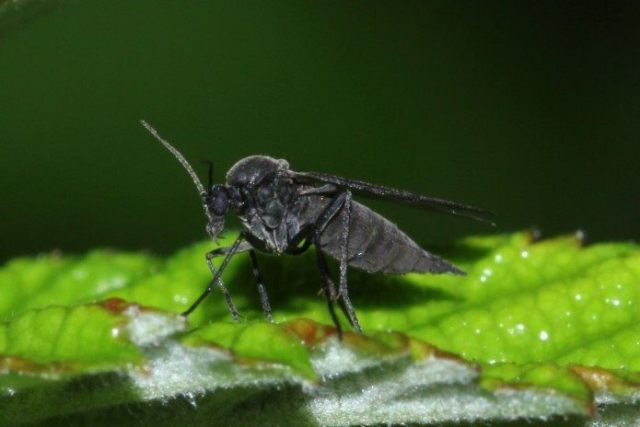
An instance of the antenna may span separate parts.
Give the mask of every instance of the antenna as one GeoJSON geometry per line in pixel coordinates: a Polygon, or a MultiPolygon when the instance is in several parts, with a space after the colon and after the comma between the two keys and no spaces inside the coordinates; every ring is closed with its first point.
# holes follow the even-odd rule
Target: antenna
{"type": "Polygon", "coordinates": [[[179,151],[168,142],[162,138],[154,128],[144,120],[140,120],[141,125],[169,151],[180,162],[192,179],[200,194],[204,197],[207,193],[203,185],[194,170],[189,163],[179,151]]]}
{"type": "MultiPolygon", "coordinates": [[[[162,138],[154,128],[144,120],[141,119],[140,122],[143,127],[157,140],[178,160],[190,176],[201,196],[204,200],[208,194],[199,178],[189,163],[179,151],[168,142],[162,138]]],[[[210,222],[213,221],[205,202],[204,207],[205,213],[210,222]]]]}
{"type": "Polygon", "coordinates": [[[208,160],[203,160],[200,162],[208,166],[208,184],[207,189],[211,189],[213,185],[213,176],[214,166],[213,162],[212,162],[208,160]]]}

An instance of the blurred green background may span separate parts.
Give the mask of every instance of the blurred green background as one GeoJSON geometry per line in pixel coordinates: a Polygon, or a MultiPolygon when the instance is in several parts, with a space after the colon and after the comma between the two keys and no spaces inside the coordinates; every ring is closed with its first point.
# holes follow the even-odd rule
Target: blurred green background
{"type": "MultiPolygon", "coordinates": [[[[335,173],[482,206],[495,212],[499,232],[536,226],[546,235],[583,229],[590,241],[639,238],[640,232],[639,160],[640,156],[640,3],[636,2],[451,2],[445,1],[367,2],[123,0],[58,2],[0,1],[0,215],[2,239],[0,259],[58,249],[74,253],[98,246],[166,253],[205,236],[204,220],[195,189],[178,163],[138,125],[138,118],[149,120],[206,175],[198,160],[210,159],[216,164],[216,181],[237,159],[250,154],[267,154],[287,158],[295,169],[335,173]]],[[[372,205],[426,245],[442,245],[461,235],[496,231],[485,225],[376,201],[372,205]]]]}

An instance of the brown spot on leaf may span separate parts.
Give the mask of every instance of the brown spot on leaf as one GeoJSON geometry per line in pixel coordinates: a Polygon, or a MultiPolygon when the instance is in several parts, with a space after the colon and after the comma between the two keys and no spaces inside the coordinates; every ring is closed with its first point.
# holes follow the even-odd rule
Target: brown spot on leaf
{"type": "Polygon", "coordinates": [[[123,299],[119,298],[108,298],[110,299],[103,300],[96,303],[96,305],[100,306],[106,310],[116,314],[121,314],[128,308],[133,305],[135,305],[123,299]]]}
{"type": "Polygon", "coordinates": [[[611,371],[601,368],[575,365],[569,367],[572,371],[582,378],[586,383],[594,392],[603,391],[611,391],[617,394],[627,395],[636,392],[640,391],[640,379],[630,378],[624,378],[611,371]]]}
{"type": "Polygon", "coordinates": [[[283,326],[285,330],[297,336],[308,346],[314,346],[324,341],[329,337],[337,334],[336,328],[331,326],[322,325],[313,321],[308,319],[300,318],[285,323],[283,326]]]}
{"type": "Polygon", "coordinates": [[[56,362],[44,364],[38,363],[30,359],[13,356],[2,356],[0,359],[0,372],[4,374],[8,373],[29,374],[48,374],[53,375],[60,374],[74,370],[71,364],[56,362]]]}

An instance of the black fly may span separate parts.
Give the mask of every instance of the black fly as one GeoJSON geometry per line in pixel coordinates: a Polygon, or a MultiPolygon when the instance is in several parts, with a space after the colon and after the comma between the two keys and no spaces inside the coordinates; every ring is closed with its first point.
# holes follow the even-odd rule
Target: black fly
{"type": "Polygon", "coordinates": [[[416,205],[440,212],[467,217],[491,223],[489,212],[475,207],[356,180],[348,179],[324,173],[291,171],[285,160],[259,155],[247,157],[238,161],[226,174],[226,184],[211,185],[211,164],[209,170],[209,187],[205,188],[186,159],[145,121],[141,121],[142,125],[173,154],[190,175],[201,196],[207,221],[206,230],[213,240],[223,229],[225,216],[228,210],[236,211],[244,229],[230,247],[214,249],[205,256],[213,278],[203,293],[182,315],[189,315],[217,284],[221,288],[232,317],[237,320],[239,316],[221,277],[234,253],[249,252],[265,318],[272,320],[271,308],[258,266],[255,250],[274,255],[301,254],[314,244],[324,294],[330,314],[339,334],[341,330],[334,308],[334,303],[339,303],[354,329],[360,333],[361,328],[348,293],[347,280],[347,267],[352,266],[370,273],[442,273],[465,274],[460,269],[423,249],[394,224],[372,210],[352,199],[352,193],[416,205]],[[330,275],[324,254],[329,255],[339,261],[339,283],[337,289],[330,275]],[[218,270],[214,267],[212,259],[225,256],[218,270]]]}

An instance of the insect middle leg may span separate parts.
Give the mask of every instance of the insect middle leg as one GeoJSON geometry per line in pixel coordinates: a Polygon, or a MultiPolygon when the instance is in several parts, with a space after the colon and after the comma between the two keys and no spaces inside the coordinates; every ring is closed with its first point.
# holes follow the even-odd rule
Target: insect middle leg
{"type": "Polygon", "coordinates": [[[252,262],[252,270],[254,277],[256,281],[258,291],[265,318],[270,322],[273,322],[272,312],[271,308],[266,291],[259,268],[258,264],[257,257],[254,250],[249,250],[249,254],[252,262]]]}

